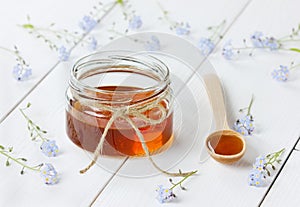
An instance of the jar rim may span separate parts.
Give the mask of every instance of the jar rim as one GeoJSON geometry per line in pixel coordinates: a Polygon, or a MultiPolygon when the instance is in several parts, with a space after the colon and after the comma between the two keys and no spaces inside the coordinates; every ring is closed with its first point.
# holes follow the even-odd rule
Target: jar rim
{"type": "MultiPolygon", "coordinates": [[[[146,52],[135,52],[123,50],[109,50],[107,51],[102,51],[93,53],[85,56],[76,61],[71,71],[70,86],[74,89],[79,92],[86,90],[92,91],[95,93],[101,93],[108,94],[115,93],[116,91],[108,90],[95,87],[91,86],[88,84],[83,83],[77,73],[80,69],[88,64],[96,64],[103,63],[112,64],[109,66],[116,66],[118,63],[118,61],[123,61],[134,62],[145,66],[151,69],[152,74],[158,73],[154,75],[160,79],[155,79],[156,83],[151,86],[134,90],[126,90],[118,91],[116,92],[120,94],[131,93],[141,93],[151,91],[156,91],[151,97],[155,96],[163,90],[170,85],[170,80],[169,76],[170,74],[168,66],[163,62],[161,60],[146,52]],[[142,57],[147,59],[147,61],[137,58],[142,57]],[[97,56],[101,56],[97,58],[97,56]]],[[[109,71],[112,72],[117,72],[115,71],[109,71]]]]}

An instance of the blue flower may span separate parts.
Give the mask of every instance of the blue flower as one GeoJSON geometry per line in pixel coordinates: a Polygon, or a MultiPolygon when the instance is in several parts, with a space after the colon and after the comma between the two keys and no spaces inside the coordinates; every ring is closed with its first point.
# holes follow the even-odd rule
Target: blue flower
{"type": "Polygon", "coordinates": [[[128,28],[132,30],[136,30],[140,28],[141,28],[141,27],[143,23],[140,16],[137,16],[135,15],[130,19],[128,28]]]}
{"type": "Polygon", "coordinates": [[[62,61],[67,61],[68,60],[70,55],[70,51],[66,51],[68,50],[63,46],[61,47],[60,47],[58,51],[59,55],[59,60],[62,61]]]}
{"type": "Polygon", "coordinates": [[[277,80],[278,81],[284,82],[288,80],[289,72],[290,72],[287,66],[280,65],[280,69],[274,69],[271,75],[272,75],[273,79],[277,80]]]}
{"type": "Polygon", "coordinates": [[[175,31],[177,35],[181,36],[185,35],[189,35],[190,31],[190,27],[191,28],[189,24],[190,23],[184,23],[186,24],[181,23],[183,24],[177,24],[175,27],[175,31]]]}
{"type": "Polygon", "coordinates": [[[59,151],[59,149],[55,142],[55,140],[47,140],[49,141],[44,141],[40,147],[40,148],[45,155],[49,157],[55,157],[59,151]]]}
{"type": "Polygon", "coordinates": [[[257,157],[255,162],[254,165],[257,166],[265,166],[266,162],[266,157],[264,156],[260,156],[258,157],[257,157]]]}
{"type": "Polygon", "coordinates": [[[165,188],[161,185],[159,185],[157,189],[156,190],[156,191],[158,194],[156,198],[157,198],[157,199],[160,203],[164,203],[168,202],[172,200],[176,197],[172,190],[167,188],[165,188]]]}
{"type": "Polygon", "coordinates": [[[233,46],[231,42],[232,41],[227,41],[229,42],[226,42],[223,48],[222,54],[226,59],[231,60],[234,56],[235,54],[233,46]]]}
{"type": "Polygon", "coordinates": [[[251,171],[248,178],[248,183],[250,186],[254,186],[259,187],[265,186],[266,182],[266,175],[260,171],[255,169],[251,171]]]}
{"type": "Polygon", "coordinates": [[[254,47],[261,48],[263,48],[264,47],[263,34],[262,32],[255,32],[252,36],[251,34],[251,38],[250,38],[254,47]]]}
{"type": "Polygon", "coordinates": [[[158,38],[156,36],[152,35],[149,41],[146,42],[145,45],[144,44],[146,50],[149,51],[156,51],[160,50],[160,42],[158,38]]]}
{"type": "Polygon", "coordinates": [[[88,48],[91,50],[96,50],[98,45],[98,44],[97,40],[93,37],[90,38],[90,44],[89,42],[88,48]]]}
{"type": "Polygon", "coordinates": [[[45,163],[41,169],[40,174],[43,179],[45,184],[52,185],[58,183],[59,179],[58,181],[58,176],[57,172],[53,166],[49,163],[45,163]]]}
{"type": "Polygon", "coordinates": [[[97,21],[91,17],[89,16],[84,16],[82,20],[82,21],[79,22],[79,26],[82,30],[86,32],[90,32],[97,24],[97,21]]]}
{"type": "Polygon", "coordinates": [[[247,115],[243,117],[238,119],[234,124],[234,130],[235,130],[241,134],[247,136],[247,135],[251,135],[254,130],[254,126],[253,122],[254,122],[252,115],[247,115]]]}
{"type": "Polygon", "coordinates": [[[32,69],[28,67],[25,67],[19,64],[18,64],[14,66],[13,71],[13,75],[16,80],[21,81],[27,80],[32,74],[32,69]]]}
{"type": "Polygon", "coordinates": [[[215,44],[208,38],[201,38],[199,41],[198,46],[200,50],[202,55],[206,56],[210,54],[213,50],[215,48],[215,44]]]}
{"type": "Polygon", "coordinates": [[[253,169],[259,172],[265,176],[267,175],[266,166],[266,157],[264,156],[259,156],[258,158],[257,156],[255,163],[253,165],[253,169]]]}
{"type": "Polygon", "coordinates": [[[264,46],[268,48],[270,48],[270,50],[275,50],[279,49],[281,45],[280,44],[275,38],[271,37],[270,38],[266,38],[264,41],[264,46]]]}

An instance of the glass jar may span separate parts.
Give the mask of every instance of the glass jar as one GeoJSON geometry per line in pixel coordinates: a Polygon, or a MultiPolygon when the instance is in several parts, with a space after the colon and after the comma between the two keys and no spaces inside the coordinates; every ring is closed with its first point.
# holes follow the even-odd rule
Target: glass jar
{"type": "Polygon", "coordinates": [[[67,99],[66,118],[66,129],[68,137],[77,145],[82,148],[89,151],[94,152],[98,145],[101,137],[105,130],[105,138],[101,147],[101,154],[108,155],[118,155],[141,156],[146,154],[141,142],[145,143],[150,154],[157,153],[170,145],[173,139],[173,109],[172,111],[173,100],[172,91],[170,86],[169,69],[162,61],[150,55],[139,53],[132,54],[118,51],[120,52],[103,52],[97,53],[81,58],[73,67],[69,84],[66,94],[67,99]],[[136,134],[141,133],[144,141],[136,134]]]}

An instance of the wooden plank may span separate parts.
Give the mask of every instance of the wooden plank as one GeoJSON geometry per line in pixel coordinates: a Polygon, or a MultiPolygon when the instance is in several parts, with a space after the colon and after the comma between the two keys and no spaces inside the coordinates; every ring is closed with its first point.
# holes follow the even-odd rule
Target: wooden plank
{"type": "Polygon", "coordinates": [[[87,206],[94,198],[97,194],[99,189],[106,184],[116,169],[122,164],[123,160],[119,159],[102,158],[101,161],[106,168],[99,166],[94,167],[84,175],[79,174],[79,170],[83,168],[90,162],[91,158],[90,154],[82,150],[70,141],[65,132],[65,91],[68,84],[69,68],[73,65],[70,63],[66,63],[58,66],[57,70],[53,71],[21,104],[21,106],[26,106],[27,102],[32,102],[32,107],[27,112],[34,121],[49,132],[48,139],[55,139],[60,148],[60,152],[58,156],[54,158],[49,158],[42,154],[39,148],[40,143],[36,143],[30,140],[26,127],[26,122],[17,108],[0,126],[0,143],[5,146],[13,146],[16,156],[26,157],[29,163],[33,165],[43,162],[52,163],[60,174],[60,181],[57,185],[49,186],[43,184],[39,174],[34,172],[26,171],[25,175],[20,175],[21,168],[14,163],[9,167],[5,167],[5,158],[1,155],[0,160],[2,164],[0,175],[2,179],[0,186],[0,206],[38,206],[42,203],[46,206],[60,205],[77,206],[87,206]]]}
{"type": "Polygon", "coordinates": [[[278,206],[298,206],[300,201],[299,195],[300,191],[300,177],[299,179],[300,164],[299,159],[300,161],[300,154],[298,151],[294,151],[289,159],[286,164],[281,173],[268,194],[265,199],[261,206],[270,206],[274,207],[278,206]]]}

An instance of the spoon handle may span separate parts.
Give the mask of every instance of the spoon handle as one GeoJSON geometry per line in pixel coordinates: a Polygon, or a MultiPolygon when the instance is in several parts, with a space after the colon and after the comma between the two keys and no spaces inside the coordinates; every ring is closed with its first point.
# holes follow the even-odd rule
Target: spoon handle
{"type": "Polygon", "coordinates": [[[226,111],[221,83],[217,75],[213,74],[209,74],[204,76],[204,81],[206,85],[207,92],[210,99],[210,101],[214,115],[216,127],[216,130],[229,129],[226,116],[226,111]]]}

